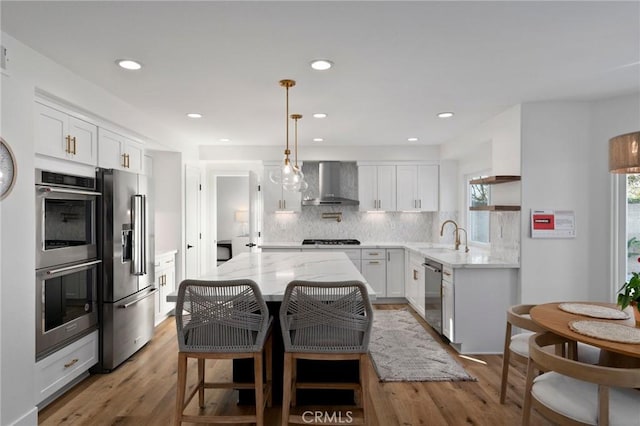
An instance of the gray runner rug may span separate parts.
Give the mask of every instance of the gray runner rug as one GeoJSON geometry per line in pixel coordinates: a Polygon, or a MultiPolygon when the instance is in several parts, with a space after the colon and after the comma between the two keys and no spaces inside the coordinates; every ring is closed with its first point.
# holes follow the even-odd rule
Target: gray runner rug
{"type": "Polygon", "coordinates": [[[418,321],[407,310],[375,310],[369,349],[374,366],[381,381],[385,382],[404,381],[475,381],[476,379],[471,376],[432,338],[418,321]]]}

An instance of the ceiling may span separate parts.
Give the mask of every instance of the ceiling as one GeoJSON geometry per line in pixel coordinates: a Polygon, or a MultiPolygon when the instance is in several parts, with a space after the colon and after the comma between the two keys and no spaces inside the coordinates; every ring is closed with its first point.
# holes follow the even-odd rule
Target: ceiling
{"type": "Polygon", "coordinates": [[[152,116],[181,135],[184,143],[211,145],[283,145],[285,136],[285,91],[277,82],[285,77],[298,81],[290,91],[290,112],[304,115],[299,124],[300,145],[426,145],[443,143],[518,103],[548,100],[592,100],[640,91],[640,2],[531,2],[309,1],[261,2],[177,1],[143,2],[55,1],[1,1],[2,30],[27,45],[152,116]],[[125,71],[114,65],[117,58],[133,58],[145,64],[141,71],[125,71]],[[333,60],[334,68],[323,72],[310,69],[309,62],[317,57],[333,60]],[[454,118],[438,119],[437,112],[454,111],[454,118]],[[186,112],[202,112],[202,119],[188,119],[186,112]],[[316,111],[329,114],[325,120],[310,117],[316,111]],[[317,136],[325,141],[312,142],[317,136]]]}

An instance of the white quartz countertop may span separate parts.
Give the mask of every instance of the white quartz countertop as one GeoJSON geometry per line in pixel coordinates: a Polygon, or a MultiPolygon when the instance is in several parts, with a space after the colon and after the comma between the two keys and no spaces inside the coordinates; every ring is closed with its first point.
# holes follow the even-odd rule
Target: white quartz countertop
{"type": "MultiPolygon", "coordinates": [[[[200,278],[204,280],[217,280],[250,279],[258,284],[266,301],[282,301],[286,287],[290,281],[299,280],[328,282],[333,281],[348,281],[357,280],[365,283],[370,298],[375,300],[375,292],[358,270],[344,253],[335,251],[324,253],[287,252],[241,253],[200,278]]],[[[167,296],[167,301],[175,303],[177,296],[177,291],[167,296]]]]}
{"type": "Polygon", "coordinates": [[[333,250],[340,249],[349,250],[347,249],[396,248],[402,248],[410,250],[420,255],[453,268],[519,268],[519,263],[515,262],[492,255],[489,251],[473,247],[467,254],[462,246],[456,251],[451,244],[447,245],[443,244],[423,242],[363,242],[359,245],[302,245],[301,243],[287,242],[271,242],[262,244],[261,243],[260,248],[267,248],[276,249],[280,248],[309,249],[313,249],[317,252],[320,249],[329,249],[333,250]]]}

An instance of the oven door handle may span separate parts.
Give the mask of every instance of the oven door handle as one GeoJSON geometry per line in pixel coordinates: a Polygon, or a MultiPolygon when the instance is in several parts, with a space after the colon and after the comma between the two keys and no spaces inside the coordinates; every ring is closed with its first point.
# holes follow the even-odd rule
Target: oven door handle
{"type": "Polygon", "coordinates": [[[120,308],[126,309],[133,305],[137,304],[137,303],[158,292],[158,288],[152,288],[148,293],[143,296],[140,297],[133,301],[117,306],[120,308]]]}
{"type": "Polygon", "coordinates": [[[48,275],[53,275],[58,273],[91,266],[98,264],[102,262],[101,260],[96,260],[94,261],[88,262],[76,265],[61,268],[49,270],[45,273],[48,275]]]}
{"type": "Polygon", "coordinates": [[[96,196],[100,196],[101,194],[100,192],[90,191],[79,190],[66,188],[50,187],[40,187],[39,190],[40,192],[49,193],[51,192],[56,193],[63,193],[83,195],[96,196]]]}

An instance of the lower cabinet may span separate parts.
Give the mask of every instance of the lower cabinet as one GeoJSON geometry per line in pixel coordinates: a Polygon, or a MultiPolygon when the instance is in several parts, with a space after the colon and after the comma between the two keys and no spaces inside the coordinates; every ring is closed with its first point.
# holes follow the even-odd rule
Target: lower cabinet
{"type": "Polygon", "coordinates": [[[156,294],[155,321],[156,325],[165,319],[172,311],[175,307],[174,303],[166,301],[166,296],[176,290],[175,265],[175,255],[178,251],[172,251],[160,254],[156,254],[155,263],[155,287],[159,290],[156,294]]]}
{"type": "Polygon", "coordinates": [[[410,251],[408,251],[407,272],[405,282],[405,297],[413,309],[424,318],[425,312],[425,285],[424,268],[422,264],[425,258],[420,255],[410,251]]]}
{"type": "Polygon", "coordinates": [[[36,403],[41,408],[49,402],[50,398],[82,376],[94,365],[98,362],[98,330],[94,330],[91,334],[87,335],[65,347],[36,362],[35,367],[35,397],[36,403]]]}
{"type": "Polygon", "coordinates": [[[465,354],[502,354],[504,342],[505,313],[509,306],[515,304],[518,270],[513,268],[457,268],[443,267],[443,334],[450,339],[451,345],[459,352],[465,354]]]}
{"type": "Polygon", "coordinates": [[[386,276],[386,253],[385,249],[362,249],[362,274],[367,282],[375,290],[377,299],[387,297],[386,287],[387,283],[386,276]]]}
{"type": "Polygon", "coordinates": [[[400,248],[386,249],[386,297],[391,298],[399,298],[404,297],[405,289],[405,250],[400,248]]]}

